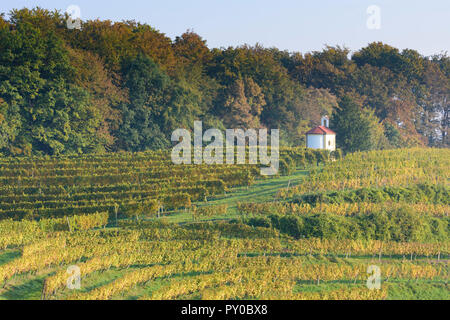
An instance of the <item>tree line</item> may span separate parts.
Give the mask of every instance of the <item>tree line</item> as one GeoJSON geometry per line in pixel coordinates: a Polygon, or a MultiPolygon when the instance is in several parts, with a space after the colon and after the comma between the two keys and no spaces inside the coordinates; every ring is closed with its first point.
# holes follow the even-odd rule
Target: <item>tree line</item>
{"type": "Polygon", "coordinates": [[[414,146],[448,147],[450,58],[445,53],[427,57],[412,49],[401,50],[380,42],[371,43],[355,52],[340,46],[326,46],[323,50],[304,53],[282,51],[276,48],[265,48],[260,45],[209,49],[203,37],[189,30],[174,40],[149,25],[132,21],[117,22],[97,20],[82,21],[80,29],[67,29],[67,15],[39,8],[15,10],[0,16],[0,154],[5,155],[60,155],[165,149],[171,146],[170,135],[175,128],[192,128],[194,120],[202,120],[205,128],[281,128],[281,145],[292,146],[305,145],[305,131],[319,124],[321,115],[331,114],[331,128],[337,132],[337,145],[346,152],[414,146]]]}

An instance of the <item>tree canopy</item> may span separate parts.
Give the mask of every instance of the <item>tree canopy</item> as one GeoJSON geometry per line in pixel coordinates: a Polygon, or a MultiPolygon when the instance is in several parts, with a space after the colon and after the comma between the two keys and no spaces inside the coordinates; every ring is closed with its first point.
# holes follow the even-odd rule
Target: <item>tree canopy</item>
{"type": "Polygon", "coordinates": [[[337,133],[337,146],[348,151],[423,145],[448,147],[450,75],[450,58],[445,53],[427,57],[412,49],[400,50],[384,43],[375,42],[355,52],[343,47],[326,46],[323,50],[305,53],[281,51],[275,48],[265,48],[260,45],[210,49],[203,37],[190,30],[172,40],[163,33],[148,25],[132,21],[113,22],[96,20],[82,21],[80,30],[66,28],[67,16],[59,12],[36,8],[11,11],[8,16],[0,15],[0,153],[4,155],[37,154],[74,154],[123,150],[136,151],[170,147],[170,133],[177,128],[192,128],[194,120],[203,120],[204,127],[231,128],[272,128],[281,130],[282,143],[286,145],[304,145],[304,133],[320,123],[320,117],[325,114],[331,115],[331,126],[337,133]]]}

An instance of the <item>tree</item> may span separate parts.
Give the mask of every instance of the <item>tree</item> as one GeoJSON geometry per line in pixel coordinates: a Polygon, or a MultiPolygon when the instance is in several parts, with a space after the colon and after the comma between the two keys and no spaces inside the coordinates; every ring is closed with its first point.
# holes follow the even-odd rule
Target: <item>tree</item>
{"type": "MultiPolygon", "coordinates": [[[[229,91],[233,88],[236,89],[236,82],[251,78],[260,89],[264,97],[265,104],[262,109],[259,119],[260,125],[269,128],[275,128],[282,129],[281,136],[286,137],[286,141],[290,144],[289,134],[295,131],[299,120],[296,114],[296,108],[301,102],[304,92],[304,87],[296,81],[290,77],[287,70],[279,60],[282,54],[275,49],[266,49],[258,44],[252,47],[246,45],[235,48],[228,48],[224,50],[213,49],[213,58],[207,69],[209,76],[217,79],[220,84],[229,91]]],[[[244,99],[235,99],[235,108],[239,108],[246,109],[244,99]]],[[[224,94],[220,94],[216,106],[224,106],[224,94]]],[[[223,115],[222,110],[218,113],[216,108],[216,114],[220,117],[223,115]]],[[[229,94],[231,92],[226,92],[225,95],[229,94]]]]}
{"type": "Polygon", "coordinates": [[[308,87],[325,88],[329,89],[331,93],[338,95],[348,87],[351,75],[355,71],[356,67],[354,61],[347,59],[350,52],[348,48],[338,46],[334,47],[330,46],[326,46],[324,50],[320,51],[316,51],[302,55],[296,52],[292,56],[293,61],[290,71],[290,75],[308,87]]]}
{"type": "Polygon", "coordinates": [[[89,92],[90,104],[99,112],[101,120],[100,126],[96,127],[96,135],[103,143],[105,150],[114,150],[114,145],[117,139],[113,134],[118,128],[121,119],[120,106],[128,101],[128,95],[127,90],[117,85],[115,80],[120,80],[120,75],[107,70],[101,59],[94,53],[83,50],[68,48],[71,64],[76,70],[74,77],[74,82],[77,86],[82,88],[89,92]]]}
{"type": "Polygon", "coordinates": [[[383,121],[385,135],[391,147],[397,148],[401,148],[404,144],[403,140],[399,131],[393,124],[388,121],[383,121]]]}
{"type": "Polygon", "coordinates": [[[238,79],[225,90],[222,103],[223,108],[219,111],[223,119],[224,124],[229,128],[260,128],[260,115],[265,102],[261,89],[251,78],[245,78],[244,80],[238,79]]]}
{"type": "Polygon", "coordinates": [[[170,83],[170,79],[150,58],[143,54],[138,54],[136,57],[125,62],[123,66],[124,81],[129,93],[129,103],[122,104],[122,122],[117,132],[119,148],[131,151],[141,151],[149,149],[159,149],[168,146],[168,140],[163,134],[159,125],[160,121],[160,116],[164,109],[164,93],[170,83]]]}
{"type": "Polygon", "coordinates": [[[383,129],[372,111],[365,110],[348,96],[344,96],[339,102],[339,106],[333,115],[330,122],[330,126],[337,134],[336,138],[338,147],[343,149],[346,152],[364,151],[384,147],[386,142],[383,129]]]}
{"type": "Polygon", "coordinates": [[[28,154],[32,151],[30,147],[22,149],[15,147],[15,141],[19,133],[21,121],[17,104],[15,107],[9,105],[4,101],[0,97],[0,151],[2,150],[8,154],[18,154],[23,153],[28,154]]]}
{"type": "Polygon", "coordinates": [[[13,154],[31,152],[49,154],[98,152],[102,143],[96,135],[96,130],[100,124],[100,115],[90,103],[89,93],[73,83],[75,69],[70,63],[69,56],[62,40],[52,31],[48,29],[44,38],[41,31],[25,20],[18,19],[14,28],[9,29],[5,28],[0,29],[0,83],[0,96],[5,102],[6,110],[4,115],[8,128],[2,127],[3,133],[7,133],[9,142],[13,144],[6,151],[13,154]]]}
{"type": "MultiPolygon", "coordinates": [[[[428,61],[425,68],[423,80],[427,89],[425,91],[421,100],[423,109],[422,116],[422,134],[428,138],[429,145],[436,146],[448,147],[450,143],[448,139],[448,128],[450,121],[450,78],[445,74],[445,70],[441,69],[440,64],[428,61]]],[[[444,55],[434,57],[435,61],[444,64],[446,63],[450,65],[450,58],[444,55]]]]}
{"type": "Polygon", "coordinates": [[[352,57],[352,61],[353,59],[359,67],[363,66],[367,64],[380,68],[384,67],[389,69],[395,72],[401,70],[403,66],[403,60],[401,55],[398,49],[380,42],[373,42],[366,47],[354,53],[352,57]]]}
{"type": "Polygon", "coordinates": [[[173,46],[174,52],[176,56],[180,59],[183,64],[206,65],[212,59],[212,54],[206,44],[206,41],[204,40],[197,34],[192,31],[188,30],[187,32],[183,33],[180,37],[176,37],[173,46]]]}

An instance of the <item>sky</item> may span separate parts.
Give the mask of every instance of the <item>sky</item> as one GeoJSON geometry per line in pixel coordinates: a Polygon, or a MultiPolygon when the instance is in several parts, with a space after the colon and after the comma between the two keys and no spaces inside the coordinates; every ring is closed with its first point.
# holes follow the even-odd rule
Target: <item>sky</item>
{"type": "Polygon", "coordinates": [[[190,29],[202,36],[210,48],[215,48],[258,43],[266,47],[276,47],[282,50],[304,53],[323,49],[325,45],[341,45],[355,51],[374,41],[381,41],[401,49],[414,49],[426,56],[446,52],[450,53],[450,0],[308,0],[164,0],[129,0],[125,1],[113,0],[106,1],[98,0],[17,0],[11,1],[1,0],[0,11],[6,13],[15,8],[32,8],[36,6],[52,10],[57,9],[63,12],[71,5],[79,6],[82,20],[96,19],[117,21],[133,20],[151,25],[173,39],[190,29]]]}

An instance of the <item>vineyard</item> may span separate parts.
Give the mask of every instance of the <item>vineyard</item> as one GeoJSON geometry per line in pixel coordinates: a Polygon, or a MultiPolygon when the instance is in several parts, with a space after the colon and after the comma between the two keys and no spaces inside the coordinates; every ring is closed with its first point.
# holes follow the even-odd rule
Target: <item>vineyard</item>
{"type": "Polygon", "coordinates": [[[297,148],[285,148],[280,151],[280,175],[273,177],[261,177],[257,165],[173,165],[168,152],[122,153],[86,156],[0,159],[0,299],[137,299],[141,300],[184,299],[449,299],[448,283],[450,188],[450,151],[446,149],[403,149],[348,154],[343,158],[338,151],[334,154],[297,148]],[[371,290],[367,285],[373,266],[379,269],[381,286],[371,290]],[[269,196],[260,201],[256,194],[262,191],[269,196]]]}

